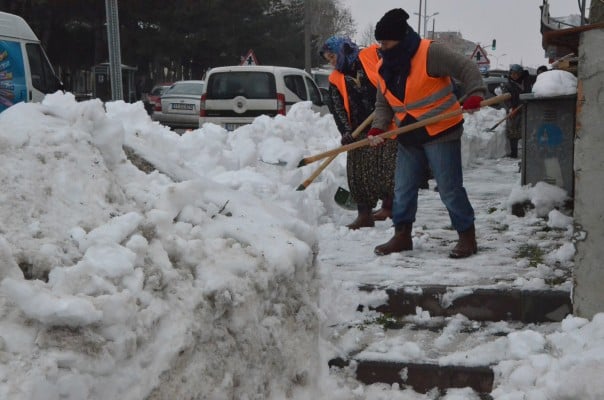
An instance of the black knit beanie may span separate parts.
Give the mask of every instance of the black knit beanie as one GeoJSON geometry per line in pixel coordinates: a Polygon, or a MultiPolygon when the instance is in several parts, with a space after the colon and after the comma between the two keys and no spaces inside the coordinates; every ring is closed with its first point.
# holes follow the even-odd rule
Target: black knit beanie
{"type": "Polygon", "coordinates": [[[382,40],[393,40],[402,41],[405,37],[408,26],[407,21],[409,17],[408,13],[400,8],[389,10],[377,23],[375,30],[375,39],[379,41],[382,40]]]}

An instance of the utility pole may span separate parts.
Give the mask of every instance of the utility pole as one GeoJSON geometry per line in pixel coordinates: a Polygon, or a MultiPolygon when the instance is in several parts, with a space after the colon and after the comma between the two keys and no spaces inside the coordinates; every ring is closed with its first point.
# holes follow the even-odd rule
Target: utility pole
{"type": "Polygon", "coordinates": [[[108,45],[110,81],[111,85],[112,100],[123,100],[123,95],[122,78],[120,42],[119,28],[118,7],[117,0],[105,0],[106,12],[108,45]]]}
{"type": "Polygon", "coordinates": [[[604,2],[597,0],[591,0],[591,4],[589,18],[589,23],[592,24],[604,22],[604,2]]]}
{"type": "Polygon", "coordinates": [[[419,0],[419,5],[418,22],[418,27],[417,31],[418,35],[421,35],[421,28],[422,10],[422,0],[419,0]]]}
{"type": "Polygon", "coordinates": [[[429,0],[424,0],[424,14],[423,12],[424,18],[424,30],[423,37],[426,38],[427,26],[428,19],[427,8],[427,1],[429,0]]]}
{"type": "Polygon", "coordinates": [[[310,17],[311,11],[311,3],[310,5],[311,0],[305,0],[304,25],[304,34],[305,64],[305,68],[306,72],[311,73],[311,15],[310,17]]]}
{"type": "MultiPolygon", "coordinates": [[[[601,51],[604,35],[604,29],[589,29],[580,34],[579,58],[576,109],[576,132],[568,132],[579,139],[574,145],[573,167],[574,173],[574,199],[573,216],[574,224],[579,230],[582,239],[575,242],[576,252],[574,259],[572,296],[573,312],[577,317],[590,318],[604,310],[604,294],[601,288],[601,283],[604,279],[604,269],[600,267],[603,253],[601,242],[604,229],[601,223],[601,217],[604,211],[601,199],[604,194],[604,190],[601,184],[601,175],[600,168],[604,146],[601,139],[601,128],[604,123],[601,104],[601,89],[604,84],[604,56],[601,51]]],[[[589,13],[589,25],[604,23],[604,2],[600,0],[591,0],[591,7],[589,13]]]]}

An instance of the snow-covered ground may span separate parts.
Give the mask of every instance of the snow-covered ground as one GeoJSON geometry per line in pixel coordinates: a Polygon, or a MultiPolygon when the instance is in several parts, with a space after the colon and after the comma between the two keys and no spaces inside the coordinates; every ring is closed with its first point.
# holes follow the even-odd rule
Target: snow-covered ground
{"type": "MultiPolygon", "coordinates": [[[[350,231],[344,227],[356,214],[338,207],[332,199],[338,186],[346,187],[345,156],[341,155],[304,191],[295,190],[320,163],[296,168],[301,158],[339,146],[339,136],[331,116],[318,116],[307,103],[298,103],[286,117],[258,117],[254,123],[229,133],[212,124],[180,136],[150,120],[141,103],[87,101],[78,104],[71,93],[48,95],[42,104],[17,104],[0,115],[0,234],[0,399],[118,399],[430,399],[435,397],[384,385],[362,386],[327,366],[327,360],[371,339],[366,351],[391,357],[421,358],[423,349],[411,339],[390,338],[350,329],[339,338],[333,328],[369,316],[356,310],[358,304],[380,304],[385,293],[360,293],[358,284],[371,283],[396,286],[435,283],[469,287],[503,284],[522,289],[556,287],[569,290],[574,253],[572,219],[559,209],[567,194],[551,185],[521,186],[517,160],[505,159],[504,123],[491,133],[486,130],[505,115],[503,110],[487,109],[466,117],[463,151],[466,187],[475,210],[480,253],[466,260],[450,260],[446,255],[457,237],[436,192],[422,190],[412,252],[376,257],[372,248],[391,237],[389,222],[377,222],[376,227],[350,231]],[[511,203],[529,199],[537,206],[521,218],[511,215],[511,203]],[[521,244],[541,249],[539,262],[517,255],[521,244]],[[156,170],[143,173],[147,160],[156,170]]],[[[604,370],[604,316],[599,314],[591,321],[569,316],[560,324],[523,329],[477,348],[459,346],[463,317],[448,318],[442,334],[434,339],[434,349],[442,349],[448,359],[492,362],[497,373],[493,397],[500,400],[541,399],[604,399],[604,384],[599,378],[604,370]]],[[[447,392],[445,400],[478,398],[468,388],[447,392]]],[[[502,323],[492,328],[502,332],[511,328],[502,323]]],[[[415,318],[430,318],[421,309],[415,318]]]]}

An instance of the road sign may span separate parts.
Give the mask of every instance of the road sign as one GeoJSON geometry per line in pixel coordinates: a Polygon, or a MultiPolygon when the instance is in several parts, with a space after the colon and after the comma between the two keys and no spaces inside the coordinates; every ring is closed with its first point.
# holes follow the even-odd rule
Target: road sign
{"type": "Polygon", "coordinates": [[[240,65],[259,65],[258,61],[252,49],[250,49],[246,55],[246,56],[241,58],[241,62],[240,65]]]}
{"type": "Polygon", "coordinates": [[[486,65],[490,64],[490,60],[488,59],[486,51],[478,44],[477,44],[470,58],[474,61],[479,65],[486,65]]]}

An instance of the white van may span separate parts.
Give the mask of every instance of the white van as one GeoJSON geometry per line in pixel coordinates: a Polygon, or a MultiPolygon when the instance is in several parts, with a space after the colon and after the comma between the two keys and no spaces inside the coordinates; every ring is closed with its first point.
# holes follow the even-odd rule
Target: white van
{"type": "Polygon", "coordinates": [[[308,73],[303,70],[295,68],[275,66],[255,66],[229,66],[212,68],[206,75],[205,79],[206,85],[201,98],[200,111],[200,128],[203,123],[210,122],[223,126],[227,130],[232,131],[240,126],[251,123],[255,118],[261,115],[273,116],[286,114],[293,104],[302,101],[311,101],[313,109],[322,114],[329,112],[323,103],[321,94],[316,84],[308,73]]]}
{"type": "Polygon", "coordinates": [[[329,89],[329,77],[333,71],[332,69],[318,68],[311,69],[311,74],[315,82],[320,89],[329,89]]]}
{"type": "Polygon", "coordinates": [[[30,27],[23,18],[10,13],[0,12],[0,112],[19,102],[40,102],[46,94],[53,93],[63,88],[61,81],[56,75],[38,39],[30,27]]]}

